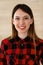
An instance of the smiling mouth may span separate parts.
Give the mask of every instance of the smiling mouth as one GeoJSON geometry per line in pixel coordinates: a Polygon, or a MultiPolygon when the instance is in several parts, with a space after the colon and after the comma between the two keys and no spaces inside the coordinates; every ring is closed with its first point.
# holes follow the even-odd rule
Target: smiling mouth
{"type": "Polygon", "coordinates": [[[18,27],[22,30],[26,28],[26,26],[20,26],[18,27]]]}

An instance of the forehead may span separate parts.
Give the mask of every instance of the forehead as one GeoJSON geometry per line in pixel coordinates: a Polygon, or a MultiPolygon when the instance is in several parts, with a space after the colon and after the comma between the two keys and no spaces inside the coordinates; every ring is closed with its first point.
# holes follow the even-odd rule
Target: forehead
{"type": "Polygon", "coordinates": [[[18,9],[14,14],[14,16],[29,16],[29,14],[25,12],[21,9],[18,9]]]}

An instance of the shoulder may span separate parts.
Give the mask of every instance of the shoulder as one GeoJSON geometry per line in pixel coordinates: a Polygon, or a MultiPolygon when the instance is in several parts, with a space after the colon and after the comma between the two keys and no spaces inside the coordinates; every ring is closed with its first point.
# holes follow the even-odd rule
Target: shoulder
{"type": "Polygon", "coordinates": [[[14,42],[14,38],[9,37],[4,39],[1,41],[1,44],[5,44],[12,43],[14,42]]]}
{"type": "Polygon", "coordinates": [[[39,43],[42,49],[43,45],[43,40],[41,39],[39,39],[39,43]]]}
{"type": "Polygon", "coordinates": [[[40,47],[41,51],[43,48],[43,40],[41,39],[39,39],[39,40],[38,44],[39,42],[38,47],[40,47]]]}
{"type": "Polygon", "coordinates": [[[2,40],[1,43],[1,50],[4,50],[6,47],[7,49],[8,43],[9,42],[7,38],[6,38],[2,40]]]}
{"type": "Polygon", "coordinates": [[[43,40],[41,39],[38,40],[40,41],[38,42],[43,43],[43,40]]]}
{"type": "Polygon", "coordinates": [[[39,39],[38,42],[40,46],[43,46],[43,40],[41,39],[39,39]]]}
{"type": "Polygon", "coordinates": [[[12,43],[14,43],[14,38],[6,38],[2,40],[1,45],[1,49],[5,51],[6,50],[12,47],[12,43]]]}
{"type": "Polygon", "coordinates": [[[39,39],[34,41],[36,41],[36,43],[41,44],[43,44],[43,39],[37,38],[39,39]]]}
{"type": "Polygon", "coordinates": [[[39,38],[37,39],[39,40],[35,40],[36,44],[36,48],[41,49],[43,48],[43,40],[39,38]]]}
{"type": "Polygon", "coordinates": [[[2,40],[1,43],[2,44],[7,44],[9,42],[7,38],[6,38],[2,40]]]}

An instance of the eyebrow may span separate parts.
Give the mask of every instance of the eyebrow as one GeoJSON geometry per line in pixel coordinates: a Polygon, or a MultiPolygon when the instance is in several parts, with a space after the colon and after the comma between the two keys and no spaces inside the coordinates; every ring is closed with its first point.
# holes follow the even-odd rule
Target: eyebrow
{"type": "MultiPolygon", "coordinates": [[[[31,17],[27,15],[23,15],[25,16],[21,16],[24,17],[31,17]]],[[[17,17],[22,17],[18,15],[16,16],[14,16],[14,18],[17,17]]]]}

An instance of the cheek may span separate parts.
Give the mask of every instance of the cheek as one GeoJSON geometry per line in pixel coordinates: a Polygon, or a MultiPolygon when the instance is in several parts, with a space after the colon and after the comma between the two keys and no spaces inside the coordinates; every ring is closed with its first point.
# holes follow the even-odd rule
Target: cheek
{"type": "Polygon", "coordinates": [[[25,24],[28,26],[30,26],[30,21],[25,24]]]}
{"type": "Polygon", "coordinates": [[[26,27],[29,28],[31,24],[29,23],[31,22],[27,23],[26,22],[26,27]]]}

